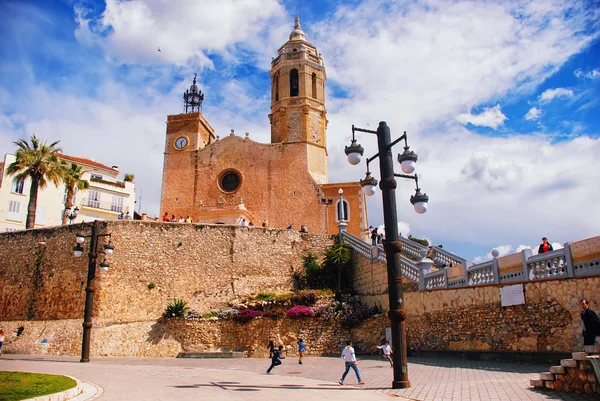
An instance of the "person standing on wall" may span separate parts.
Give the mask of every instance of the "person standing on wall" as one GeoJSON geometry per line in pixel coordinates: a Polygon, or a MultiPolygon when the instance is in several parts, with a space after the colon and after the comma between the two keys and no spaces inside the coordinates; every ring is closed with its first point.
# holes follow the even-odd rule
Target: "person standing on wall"
{"type": "Polygon", "coordinates": [[[297,342],[298,348],[298,362],[299,364],[303,364],[302,360],[303,358],[303,354],[306,348],[306,344],[303,342],[302,338],[299,338],[297,342]]]}
{"type": "Polygon", "coordinates": [[[281,365],[282,363],[280,359],[281,359],[281,354],[283,349],[283,345],[280,345],[277,349],[273,351],[273,357],[271,358],[272,362],[270,366],[266,372],[268,374],[270,374],[272,369],[276,366],[281,365]]]}
{"type": "Polygon", "coordinates": [[[339,382],[340,385],[343,385],[346,377],[351,367],[353,369],[356,375],[359,384],[365,384],[360,375],[354,349],[352,346],[352,341],[346,341],[347,346],[343,349],[341,357],[345,360],[345,370],[343,375],[339,382]]]}
{"type": "Polygon", "coordinates": [[[540,254],[548,252],[553,251],[553,248],[551,244],[549,243],[547,238],[543,236],[542,241],[542,245],[541,243],[538,249],[538,254],[540,254]]]}
{"type": "Polygon", "coordinates": [[[600,343],[597,339],[598,336],[600,336],[600,318],[596,312],[589,308],[589,303],[586,299],[582,299],[580,303],[582,309],[581,316],[584,342],[584,346],[592,346],[600,343]]]}

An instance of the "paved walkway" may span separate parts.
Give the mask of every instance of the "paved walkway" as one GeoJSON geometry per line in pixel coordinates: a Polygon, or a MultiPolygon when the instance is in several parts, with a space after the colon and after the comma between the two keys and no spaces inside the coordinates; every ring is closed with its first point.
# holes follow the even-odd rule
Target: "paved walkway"
{"type": "Polygon", "coordinates": [[[538,391],[529,387],[529,380],[539,376],[539,372],[549,370],[549,366],[541,365],[425,358],[409,358],[410,389],[391,390],[392,370],[386,361],[374,358],[358,361],[366,386],[358,386],[353,371],[349,373],[344,387],[337,384],[343,370],[343,362],[337,358],[305,358],[304,365],[298,365],[296,358],[288,358],[268,376],[264,373],[270,362],[266,359],[194,359],[95,357],[90,364],[82,364],[74,357],[33,356],[4,354],[0,360],[0,370],[16,370],[66,374],[97,384],[105,390],[99,400],[164,400],[168,399],[189,400],[207,399],[232,401],[237,400],[263,400],[267,397],[285,397],[286,401],[299,400],[385,400],[392,396],[402,399],[426,401],[449,400],[508,400],[512,401],[531,400],[598,401],[598,397],[564,393],[538,391]]]}

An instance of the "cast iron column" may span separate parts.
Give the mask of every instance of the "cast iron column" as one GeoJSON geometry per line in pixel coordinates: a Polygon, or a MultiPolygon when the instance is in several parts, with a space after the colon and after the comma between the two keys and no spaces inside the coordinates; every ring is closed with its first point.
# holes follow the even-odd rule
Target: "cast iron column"
{"type": "Polygon", "coordinates": [[[83,328],[82,354],[80,362],[90,362],[90,345],[92,325],[92,320],[93,300],[95,279],[97,255],[98,234],[100,230],[100,220],[95,220],[92,226],[90,245],[86,294],[83,328]]]}
{"type": "Polygon", "coordinates": [[[401,389],[410,387],[410,382],[408,378],[407,359],[406,328],[405,324],[406,314],[403,300],[402,279],[400,259],[401,243],[398,238],[397,215],[395,194],[396,182],[394,175],[390,130],[386,123],[381,121],[377,130],[378,145],[381,177],[380,186],[382,191],[384,220],[386,239],[384,247],[386,253],[389,295],[389,316],[391,323],[393,357],[393,377],[392,388],[401,389]]]}

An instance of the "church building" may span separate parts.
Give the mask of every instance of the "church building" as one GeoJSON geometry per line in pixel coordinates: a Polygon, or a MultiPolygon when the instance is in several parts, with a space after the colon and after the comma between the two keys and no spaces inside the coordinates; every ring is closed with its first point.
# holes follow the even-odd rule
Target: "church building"
{"type": "Polygon", "coordinates": [[[271,63],[271,112],[268,116],[271,124],[271,144],[258,143],[248,138],[248,134],[239,136],[233,130],[224,137],[218,136],[200,110],[204,96],[198,88],[195,77],[191,88],[184,93],[185,113],[167,116],[166,135],[161,200],[161,213],[192,218],[193,222],[212,224],[238,224],[252,221],[255,226],[266,225],[277,228],[293,227],[297,231],[304,225],[311,233],[337,233],[340,218],[347,222],[347,231],[363,239],[368,226],[366,199],[359,182],[328,183],[325,90],[326,73],[322,57],[315,46],[309,43],[296,16],[294,29],[271,63]]]}

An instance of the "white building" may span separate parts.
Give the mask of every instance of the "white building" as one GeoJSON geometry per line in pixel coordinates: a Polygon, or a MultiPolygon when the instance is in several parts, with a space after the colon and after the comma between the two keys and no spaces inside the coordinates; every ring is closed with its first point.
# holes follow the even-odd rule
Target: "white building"
{"type": "MultiPolygon", "coordinates": [[[[115,220],[121,218],[133,218],[135,199],[135,186],[133,182],[118,181],[119,172],[116,166],[110,167],[85,158],[74,157],[61,154],[60,158],[69,164],[74,163],[82,167],[85,172],[82,177],[89,182],[89,189],[76,191],[73,201],[74,208],[78,208],[78,216],[69,222],[73,223],[97,220],[115,220]]],[[[6,170],[11,163],[15,161],[15,154],[5,154],[4,163],[0,162],[0,232],[12,231],[25,229],[31,180],[27,178],[23,181],[17,181],[14,176],[7,176],[6,170]]],[[[45,189],[39,189],[35,224],[35,228],[61,225],[63,215],[65,211],[66,189],[64,183],[60,183],[57,188],[52,182],[47,182],[45,189]]]]}

